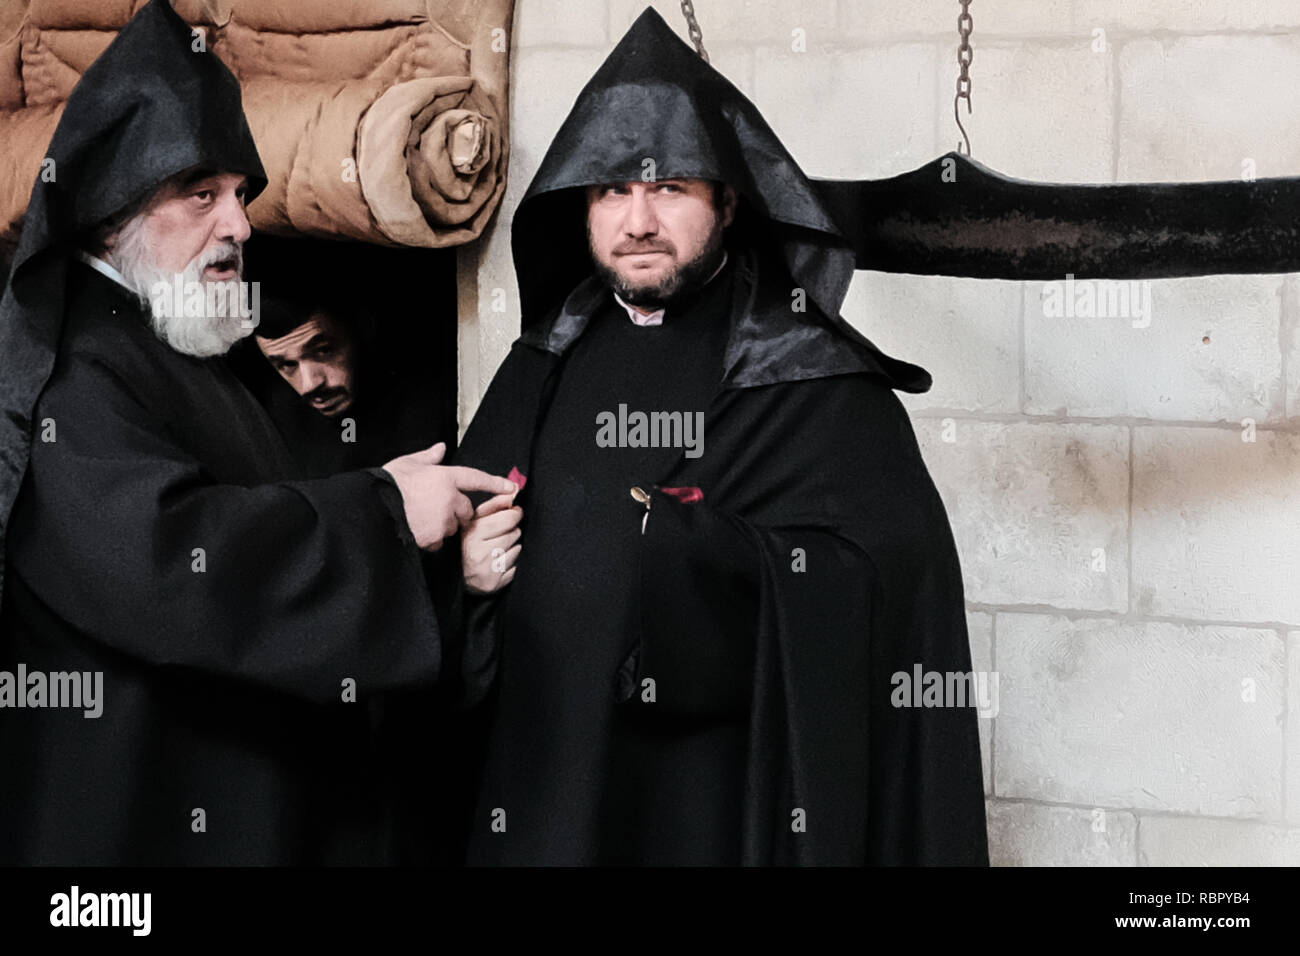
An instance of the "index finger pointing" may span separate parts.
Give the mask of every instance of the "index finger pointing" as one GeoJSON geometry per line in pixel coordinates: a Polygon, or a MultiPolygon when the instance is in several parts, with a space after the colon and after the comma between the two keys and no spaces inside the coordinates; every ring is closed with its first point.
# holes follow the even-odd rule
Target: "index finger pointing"
{"type": "Polygon", "coordinates": [[[463,492],[468,491],[479,491],[500,494],[512,494],[518,490],[515,483],[506,478],[492,475],[474,468],[463,466],[450,466],[451,477],[457,488],[463,492]]]}

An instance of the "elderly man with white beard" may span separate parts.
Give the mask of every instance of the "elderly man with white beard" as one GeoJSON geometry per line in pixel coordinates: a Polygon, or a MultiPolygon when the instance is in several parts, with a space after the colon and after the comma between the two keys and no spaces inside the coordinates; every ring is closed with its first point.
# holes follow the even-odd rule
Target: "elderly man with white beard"
{"type": "Polygon", "coordinates": [[[139,209],[132,209],[99,231],[92,244],[96,253],[81,252],[79,259],[135,293],[149,308],[152,328],[161,339],[179,352],[201,358],[223,355],[256,327],[251,293],[242,282],[243,246],[251,231],[243,207],[248,189],[248,176],[202,169],[187,170],[162,184],[139,209]]]}
{"type": "Polygon", "coordinates": [[[27,685],[0,695],[0,864],[358,864],[400,861],[406,830],[395,779],[434,759],[423,746],[395,756],[377,746],[371,720],[386,704],[426,690],[440,674],[443,634],[420,560],[472,515],[466,490],[510,492],[513,483],[472,469],[440,466],[440,445],[372,469],[305,481],[266,414],[229,369],[223,353],[254,328],[236,311],[177,310],[154,291],[161,284],[197,282],[205,292],[238,279],[249,226],[243,207],[266,182],[233,77],[213,54],[192,49],[190,29],[163,0],[154,0],[129,23],[74,89],[48,151],[57,176],[36,183],[0,317],[0,671],[27,674],[27,685]],[[102,712],[93,718],[48,698],[42,674],[102,674],[102,712]]]}

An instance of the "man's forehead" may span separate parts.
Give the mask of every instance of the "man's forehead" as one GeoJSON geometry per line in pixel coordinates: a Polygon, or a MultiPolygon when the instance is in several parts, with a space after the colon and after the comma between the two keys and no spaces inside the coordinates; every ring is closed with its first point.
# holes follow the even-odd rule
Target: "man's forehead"
{"type": "Polygon", "coordinates": [[[337,323],[327,313],[317,312],[285,335],[277,338],[267,338],[260,335],[257,336],[258,345],[265,354],[285,355],[303,347],[317,335],[331,335],[337,331],[337,323]]]}
{"type": "Polygon", "coordinates": [[[178,192],[187,190],[203,184],[215,185],[228,181],[233,181],[234,188],[246,187],[248,183],[248,177],[241,173],[231,172],[206,168],[197,168],[179,174],[163,184],[163,188],[178,192]]]}

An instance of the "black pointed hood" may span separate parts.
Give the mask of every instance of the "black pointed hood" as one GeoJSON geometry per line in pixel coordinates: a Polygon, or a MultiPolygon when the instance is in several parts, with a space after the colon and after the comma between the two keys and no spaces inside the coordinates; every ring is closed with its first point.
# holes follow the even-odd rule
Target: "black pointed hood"
{"type": "MultiPolygon", "coordinates": [[[[746,325],[746,335],[786,339],[782,349],[769,350],[774,362],[788,360],[799,367],[795,379],[843,373],[847,367],[879,374],[895,387],[910,391],[926,391],[931,381],[923,369],[885,356],[838,315],[855,267],[855,253],[824,206],[819,194],[754,106],[733,84],[681,41],[653,8],[646,8],[581,92],[546,154],[515,215],[512,227],[512,251],[522,299],[522,323],[529,340],[558,341],[536,327],[554,316],[578,284],[591,273],[581,186],[642,179],[699,178],[730,183],[742,198],[742,212],[758,220],[767,245],[828,323],[819,330],[801,321],[799,355],[788,355],[789,292],[783,310],[769,310],[768,321],[746,325]]],[[[764,363],[752,380],[732,384],[765,384],[783,379],[774,363],[764,363]]],[[[751,359],[764,351],[756,341],[737,343],[733,329],[732,356],[744,347],[751,359]]],[[[749,233],[748,223],[738,222],[731,231],[749,233]]]]}
{"type": "Polygon", "coordinates": [[[250,201],[265,186],[266,176],[243,112],[238,81],[215,55],[200,46],[190,28],[165,0],[152,0],[120,32],[73,89],[50,144],[43,174],[37,177],[23,223],[22,236],[0,304],[0,595],[3,587],[4,538],[12,506],[26,469],[35,426],[31,412],[52,370],[62,325],[68,262],[85,233],[138,202],[172,175],[197,167],[247,175],[250,201]]]}

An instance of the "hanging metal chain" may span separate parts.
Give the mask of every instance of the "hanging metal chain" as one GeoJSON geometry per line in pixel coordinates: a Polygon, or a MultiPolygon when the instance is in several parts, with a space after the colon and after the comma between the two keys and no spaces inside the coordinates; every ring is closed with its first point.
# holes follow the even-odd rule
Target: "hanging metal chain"
{"type": "Polygon", "coordinates": [[[703,44],[702,32],[697,20],[692,0],[681,0],[681,10],[686,19],[688,27],[688,33],[698,54],[707,63],[711,62],[703,44]]]}
{"type": "Polygon", "coordinates": [[[962,142],[957,145],[958,152],[971,155],[970,138],[961,120],[958,107],[960,100],[965,99],[969,115],[971,111],[971,82],[969,74],[969,68],[973,59],[973,51],[969,41],[973,28],[973,19],[969,10],[972,0],[959,0],[962,10],[958,20],[958,29],[961,41],[957,53],[959,68],[959,74],[954,102],[954,115],[964,140],[964,150],[962,142]]]}

